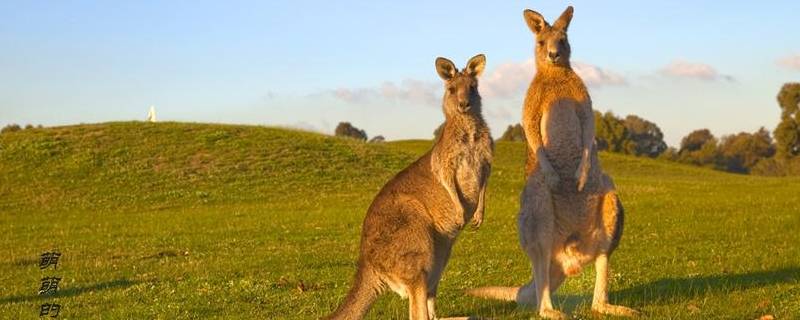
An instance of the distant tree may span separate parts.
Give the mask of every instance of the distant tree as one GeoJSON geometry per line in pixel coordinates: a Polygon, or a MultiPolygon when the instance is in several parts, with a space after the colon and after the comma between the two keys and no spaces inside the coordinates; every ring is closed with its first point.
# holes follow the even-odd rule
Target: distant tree
{"type": "Polygon", "coordinates": [[[521,125],[518,123],[514,125],[509,125],[498,141],[520,141],[524,142],[526,139],[524,131],[521,125]]]}
{"type": "Polygon", "coordinates": [[[718,141],[708,129],[700,129],[692,132],[682,139],[680,149],[678,153],[678,161],[702,166],[711,166],[716,168],[720,159],[719,151],[717,147],[718,141]]]}
{"type": "Polygon", "coordinates": [[[778,103],[781,109],[781,119],[774,132],[776,143],[776,151],[778,156],[783,158],[796,156],[800,154],[800,83],[785,83],[781,89],[777,97],[778,103]]]}
{"type": "Polygon", "coordinates": [[[0,128],[0,133],[4,133],[11,132],[20,131],[21,129],[21,127],[17,124],[9,124],[7,125],[1,129],[0,128]]]}
{"type": "Polygon", "coordinates": [[[775,154],[775,147],[768,131],[763,127],[754,133],[743,132],[733,135],[724,136],[718,146],[720,154],[721,168],[726,171],[741,173],[749,173],[751,168],[755,166],[760,160],[771,157],[775,154]]]}
{"type": "Polygon", "coordinates": [[[380,143],[385,142],[385,138],[381,135],[379,135],[374,137],[369,140],[370,143],[380,143]]]}
{"type": "Polygon", "coordinates": [[[335,136],[343,137],[347,137],[357,139],[363,141],[367,141],[367,135],[365,131],[357,128],[353,126],[348,122],[340,122],[335,129],[335,136]]]}
{"type": "Polygon", "coordinates": [[[751,168],[751,174],[770,176],[796,176],[800,175],[800,157],[787,158],[777,157],[770,157],[772,158],[761,159],[756,165],[751,168]]]}
{"type": "Polygon", "coordinates": [[[667,145],[663,139],[663,134],[659,127],[654,123],[646,120],[635,115],[628,115],[623,122],[628,134],[628,139],[633,142],[633,154],[638,156],[643,155],[653,158],[658,156],[667,149],[667,145]]]}
{"type": "Polygon", "coordinates": [[[705,166],[709,166],[717,169],[717,165],[720,159],[720,155],[717,147],[718,143],[717,139],[715,138],[705,142],[700,149],[693,152],[688,153],[687,156],[689,156],[690,161],[698,165],[705,166]]]}
{"type": "Polygon", "coordinates": [[[681,144],[680,146],[679,153],[691,152],[700,150],[704,144],[712,140],[715,140],[715,138],[711,132],[707,129],[699,129],[693,131],[681,140],[681,144]]]}
{"type": "Polygon", "coordinates": [[[595,139],[597,144],[598,150],[606,150],[611,152],[624,153],[632,153],[635,146],[630,139],[628,130],[622,120],[609,111],[603,114],[595,110],[595,139]]]}
{"type": "Polygon", "coordinates": [[[741,132],[737,134],[727,135],[718,140],[708,129],[695,130],[682,139],[680,150],[668,149],[660,158],[674,160],[680,162],[710,167],[720,170],[738,173],[748,173],[778,175],[780,170],[789,169],[788,165],[782,161],[778,162],[773,161],[775,152],[775,146],[768,130],[763,127],[753,133],[741,132]]]}
{"type": "Polygon", "coordinates": [[[679,157],[678,151],[676,148],[672,147],[668,147],[665,151],[661,153],[658,157],[660,159],[672,161],[677,161],[679,157]]]}
{"type": "Polygon", "coordinates": [[[27,124],[25,127],[26,131],[28,129],[32,129],[35,127],[31,124],[27,124]]]}

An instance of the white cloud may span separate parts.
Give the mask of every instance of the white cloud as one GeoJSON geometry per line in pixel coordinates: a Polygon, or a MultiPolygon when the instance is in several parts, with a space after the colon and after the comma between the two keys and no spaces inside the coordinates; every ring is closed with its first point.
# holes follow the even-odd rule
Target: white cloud
{"type": "Polygon", "coordinates": [[[410,101],[434,106],[440,104],[440,98],[437,98],[437,92],[440,88],[440,84],[411,79],[407,79],[398,84],[388,81],[383,83],[380,87],[364,88],[338,88],[332,92],[334,96],[346,102],[363,104],[364,103],[371,103],[377,100],[382,99],[392,101],[410,101]]]}
{"type": "Polygon", "coordinates": [[[442,85],[439,83],[433,83],[411,79],[406,79],[398,86],[391,82],[385,82],[381,88],[381,94],[384,98],[392,100],[405,100],[421,102],[430,105],[436,105],[440,104],[440,98],[437,97],[437,91],[441,89],[442,85]]]}
{"type": "Polygon", "coordinates": [[[377,90],[373,89],[363,88],[349,89],[351,88],[339,88],[332,91],[334,96],[346,102],[353,103],[365,103],[369,100],[377,97],[377,90]]]}
{"type": "Polygon", "coordinates": [[[513,62],[500,64],[493,70],[482,76],[480,80],[480,91],[483,98],[505,98],[519,96],[528,86],[533,77],[535,70],[533,59],[529,59],[522,62],[513,62]]]}
{"type": "MultiPolygon", "coordinates": [[[[334,96],[346,102],[359,104],[370,103],[381,99],[391,101],[410,101],[432,106],[439,106],[441,102],[441,82],[429,82],[407,78],[398,84],[388,81],[378,87],[364,88],[339,88],[331,92],[334,96]]],[[[519,98],[523,95],[535,73],[535,64],[533,58],[520,62],[510,62],[501,64],[480,78],[480,91],[483,99],[496,99],[519,98]]],[[[623,85],[627,83],[624,77],[614,72],[592,65],[580,62],[573,62],[573,68],[584,81],[587,86],[595,87],[623,85]]]]}
{"type": "Polygon", "coordinates": [[[675,60],[660,70],[660,73],[667,76],[679,78],[691,78],[709,81],[719,80],[721,79],[730,81],[734,80],[732,76],[720,74],[715,68],[707,64],[690,62],[682,60],[675,60]]]}
{"type": "MultiPolygon", "coordinates": [[[[501,64],[493,70],[482,77],[481,82],[481,93],[484,98],[509,98],[518,97],[526,91],[536,71],[535,66],[534,59],[530,58],[522,62],[514,62],[501,64]]],[[[612,71],[593,65],[576,61],[572,63],[573,70],[579,75],[587,86],[592,87],[596,87],[622,85],[626,85],[628,81],[622,76],[612,71]]]]}
{"type": "Polygon", "coordinates": [[[626,85],[627,83],[626,79],[622,76],[609,70],[603,69],[599,67],[592,65],[579,62],[575,62],[571,64],[575,71],[583,80],[587,86],[592,87],[610,86],[619,85],[626,85]]]}
{"type": "Polygon", "coordinates": [[[795,70],[800,71],[800,54],[794,54],[796,55],[791,55],[780,58],[777,62],[778,65],[784,67],[795,70]]]}

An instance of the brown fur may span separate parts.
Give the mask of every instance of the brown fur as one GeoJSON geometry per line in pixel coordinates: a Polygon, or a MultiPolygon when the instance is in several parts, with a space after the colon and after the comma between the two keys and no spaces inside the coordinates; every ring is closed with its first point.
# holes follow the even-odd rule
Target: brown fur
{"type": "Polygon", "coordinates": [[[481,115],[481,103],[477,88],[477,79],[485,65],[485,56],[479,55],[469,61],[466,68],[459,72],[450,60],[438,58],[436,62],[437,71],[446,84],[443,105],[445,122],[442,135],[430,151],[398,174],[384,186],[369,208],[363,224],[358,268],[353,285],[344,302],[329,319],[363,319],[371,304],[386,287],[409,299],[409,319],[427,320],[435,318],[434,301],[438,284],[457,235],[470,219],[477,228],[483,219],[485,193],[493,151],[493,142],[488,128],[481,115]]]}
{"type": "Polygon", "coordinates": [[[523,114],[523,126],[528,142],[526,172],[527,182],[522,193],[518,225],[521,245],[533,264],[532,281],[523,287],[490,287],[471,290],[471,294],[483,297],[510,300],[536,308],[541,316],[547,318],[563,318],[567,316],[553,308],[551,297],[567,276],[577,275],[587,263],[595,261],[597,272],[592,309],[597,313],[632,316],[637,314],[636,310],[608,304],[607,284],[608,280],[608,257],[616,247],[621,237],[624,217],[622,206],[616,194],[612,180],[602,172],[594,146],[594,120],[589,94],[580,77],[571,69],[569,58],[571,53],[566,33],[572,16],[572,6],[568,8],[551,27],[540,14],[530,10],[524,11],[525,20],[536,35],[536,61],[537,71],[526,96],[523,114]]]}

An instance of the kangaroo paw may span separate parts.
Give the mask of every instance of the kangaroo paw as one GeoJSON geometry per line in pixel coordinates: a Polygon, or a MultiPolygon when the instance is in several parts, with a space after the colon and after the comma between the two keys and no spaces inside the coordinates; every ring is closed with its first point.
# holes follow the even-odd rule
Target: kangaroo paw
{"type": "Polygon", "coordinates": [[[480,210],[475,212],[472,218],[471,224],[474,229],[479,229],[483,222],[483,212],[484,211],[480,210]]]}

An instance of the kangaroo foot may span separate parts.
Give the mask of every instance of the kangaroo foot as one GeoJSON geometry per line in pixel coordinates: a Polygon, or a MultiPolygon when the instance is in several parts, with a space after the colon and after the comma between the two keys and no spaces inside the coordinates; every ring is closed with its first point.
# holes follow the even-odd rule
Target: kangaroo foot
{"type": "Polygon", "coordinates": [[[601,314],[618,316],[633,317],[639,316],[641,313],[638,311],[631,308],[626,307],[622,306],[607,304],[596,304],[591,307],[593,312],[601,314]]]}
{"type": "Polygon", "coordinates": [[[554,319],[561,320],[568,319],[568,316],[564,313],[560,311],[553,309],[544,309],[540,311],[539,312],[539,316],[545,319],[554,319]]]}

